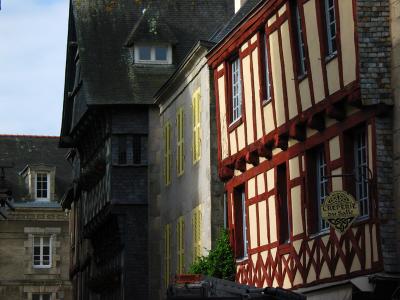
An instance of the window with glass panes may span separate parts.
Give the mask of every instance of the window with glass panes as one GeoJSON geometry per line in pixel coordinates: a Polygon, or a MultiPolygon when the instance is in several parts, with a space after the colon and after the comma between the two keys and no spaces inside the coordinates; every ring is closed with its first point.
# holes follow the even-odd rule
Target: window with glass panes
{"type": "Polygon", "coordinates": [[[231,63],[231,86],[232,90],[231,117],[231,121],[232,123],[238,120],[242,115],[242,94],[241,89],[242,83],[241,85],[240,64],[240,59],[238,58],[231,63]]]}
{"type": "Polygon", "coordinates": [[[266,34],[263,34],[263,44],[264,46],[263,57],[265,68],[265,75],[264,73],[265,79],[265,100],[267,101],[271,99],[271,85],[269,67],[269,60],[268,62],[269,56],[267,38],[266,34]]]}
{"type": "Polygon", "coordinates": [[[41,236],[42,237],[35,236],[33,239],[33,266],[36,267],[41,268],[39,267],[47,268],[51,267],[51,237],[49,236],[45,237],[41,236]]]}
{"type": "Polygon", "coordinates": [[[140,63],[161,64],[167,64],[172,63],[172,59],[171,48],[169,45],[139,45],[135,47],[135,61],[140,63]]]}
{"type": "Polygon", "coordinates": [[[337,49],[336,46],[336,26],[335,5],[335,0],[324,0],[325,22],[326,29],[327,47],[327,56],[329,56],[335,53],[337,49]]]}
{"type": "Polygon", "coordinates": [[[369,199],[368,186],[368,170],[367,151],[367,147],[365,130],[361,130],[355,134],[354,149],[355,164],[356,182],[356,195],[359,203],[360,217],[365,217],[369,215],[369,204],[368,197],[369,199]]]}
{"type": "Polygon", "coordinates": [[[48,178],[49,180],[49,175],[48,173],[40,172],[36,174],[36,198],[39,199],[48,199],[49,197],[49,185],[48,178]]]}
{"type": "Polygon", "coordinates": [[[32,300],[50,300],[51,298],[51,294],[32,294],[32,300]]]}
{"type": "Polygon", "coordinates": [[[328,192],[328,180],[326,176],[327,174],[327,166],[325,158],[324,148],[322,147],[316,150],[316,172],[317,178],[316,177],[317,196],[317,200],[318,208],[317,210],[319,231],[325,230],[329,227],[328,223],[322,219],[321,214],[321,207],[327,196],[328,192]]]}
{"type": "Polygon", "coordinates": [[[295,35],[297,45],[296,46],[297,53],[298,75],[300,76],[305,74],[306,72],[306,63],[305,46],[303,32],[302,28],[300,10],[297,1],[294,0],[290,2],[292,11],[292,19],[294,24],[296,37],[295,35]]]}

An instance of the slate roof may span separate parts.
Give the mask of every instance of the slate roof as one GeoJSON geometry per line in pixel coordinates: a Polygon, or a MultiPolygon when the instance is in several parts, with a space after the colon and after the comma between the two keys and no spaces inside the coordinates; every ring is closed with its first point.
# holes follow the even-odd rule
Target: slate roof
{"type": "Polygon", "coordinates": [[[210,39],[212,42],[217,43],[221,42],[228,34],[240,24],[241,24],[248,15],[257,7],[262,3],[267,1],[265,0],[247,0],[232,18],[217,32],[213,35],[210,39]]]}
{"type": "Polygon", "coordinates": [[[200,39],[206,39],[233,15],[233,0],[204,0],[200,1],[186,0],[176,0],[172,1],[158,0],[151,1],[154,5],[147,8],[151,12],[152,20],[142,14],[143,7],[134,0],[107,1],[103,0],[71,0],[69,25],[66,76],[64,100],[63,122],[61,136],[67,135],[79,121],[86,111],[87,106],[96,105],[135,104],[153,104],[152,96],[171,75],[193,45],[200,39]],[[173,65],[135,65],[132,45],[136,42],[142,42],[146,40],[146,36],[151,41],[169,39],[173,45],[173,65]],[[75,44],[78,45],[82,84],[74,103],[68,96],[73,78],[75,44]],[[149,27],[149,21],[154,21],[160,26],[157,37],[151,32],[145,32],[149,27]]]}
{"type": "Polygon", "coordinates": [[[13,163],[14,167],[10,169],[5,169],[5,178],[12,191],[16,207],[44,207],[51,208],[60,207],[57,202],[38,202],[30,201],[25,198],[29,192],[24,180],[19,174],[27,165],[41,165],[54,166],[56,170],[55,186],[56,200],[59,201],[70,184],[72,179],[72,174],[71,167],[65,158],[67,150],[58,148],[58,137],[48,136],[14,135],[0,135],[0,165],[7,163],[13,163]]]}

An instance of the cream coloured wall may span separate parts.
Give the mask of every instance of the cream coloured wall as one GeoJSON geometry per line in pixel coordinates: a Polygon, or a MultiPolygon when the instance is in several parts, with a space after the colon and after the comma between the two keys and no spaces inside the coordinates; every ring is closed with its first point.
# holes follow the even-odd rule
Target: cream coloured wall
{"type": "Polygon", "coordinates": [[[254,128],[253,117],[254,119],[253,112],[253,93],[251,73],[250,64],[250,56],[248,55],[242,59],[242,67],[243,79],[245,110],[246,118],[245,116],[246,123],[247,139],[247,143],[249,144],[254,142],[254,128]]]}
{"type": "Polygon", "coordinates": [[[275,106],[277,126],[283,125],[286,121],[285,116],[285,109],[283,95],[282,73],[281,64],[281,59],[279,49],[278,32],[276,31],[271,34],[269,38],[270,42],[270,47],[269,47],[271,59],[271,67],[272,75],[274,90],[273,90],[275,106]]]}
{"type": "Polygon", "coordinates": [[[313,87],[315,100],[316,104],[325,98],[325,94],[323,85],[321,82],[323,78],[322,73],[321,61],[320,48],[320,44],[318,30],[315,0],[310,0],[304,4],[305,25],[307,34],[308,49],[309,57],[309,61],[313,78],[313,87]]]}
{"type": "Polygon", "coordinates": [[[328,85],[329,94],[331,95],[333,94],[340,89],[339,74],[338,59],[334,58],[326,64],[327,75],[328,85]]]}
{"type": "Polygon", "coordinates": [[[356,79],[356,51],[355,47],[354,38],[355,27],[353,15],[353,1],[343,0],[338,0],[339,5],[340,25],[342,29],[340,33],[340,39],[342,47],[341,49],[342,53],[343,77],[343,82],[345,86],[352,82],[356,79]]]}
{"type": "Polygon", "coordinates": [[[289,30],[289,25],[288,20],[282,24],[281,29],[282,43],[285,74],[287,94],[288,107],[289,115],[289,119],[291,119],[298,115],[297,99],[295,87],[295,80],[294,82],[295,74],[293,68],[293,63],[292,52],[290,51],[291,47],[290,35],[289,30]]]}

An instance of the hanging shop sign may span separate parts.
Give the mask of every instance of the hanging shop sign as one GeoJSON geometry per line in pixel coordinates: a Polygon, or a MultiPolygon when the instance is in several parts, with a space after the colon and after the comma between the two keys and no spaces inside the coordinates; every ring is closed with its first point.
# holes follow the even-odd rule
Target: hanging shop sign
{"type": "Polygon", "coordinates": [[[321,217],[326,221],[336,230],[343,233],[347,230],[358,216],[359,212],[358,202],[354,198],[354,197],[345,191],[334,191],[327,196],[321,207],[321,217]]]}

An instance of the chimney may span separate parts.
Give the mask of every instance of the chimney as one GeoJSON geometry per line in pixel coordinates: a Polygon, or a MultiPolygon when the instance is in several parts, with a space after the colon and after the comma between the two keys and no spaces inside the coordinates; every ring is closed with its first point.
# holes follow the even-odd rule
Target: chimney
{"type": "Polygon", "coordinates": [[[237,13],[237,12],[246,1],[247,0],[235,0],[235,13],[237,13]]]}

